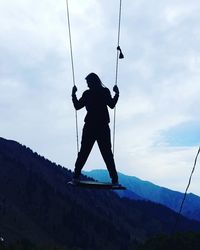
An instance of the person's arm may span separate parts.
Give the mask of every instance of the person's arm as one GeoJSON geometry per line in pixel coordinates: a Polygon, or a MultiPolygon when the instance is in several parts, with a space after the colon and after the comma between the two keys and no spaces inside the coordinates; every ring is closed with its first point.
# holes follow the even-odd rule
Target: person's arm
{"type": "Polygon", "coordinates": [[[113,88],[113,90],[115,93],[114,97],[112,99],[112,97],[109,90],[108,89],[107,98],[107,105],[112,109],[114,108],[118,100],[119,96],[119,90],[116,84],[113,88]]]}
{"type": "Polygon", "coordinates": [[[75,109],[78,110],[84,107],[85,105],[84,101],[84,97],[83,97],[84,95],[78,100],[76,96],[77,88],[76,86],[73,86],[72,91],[72,101],[75,109]]]}

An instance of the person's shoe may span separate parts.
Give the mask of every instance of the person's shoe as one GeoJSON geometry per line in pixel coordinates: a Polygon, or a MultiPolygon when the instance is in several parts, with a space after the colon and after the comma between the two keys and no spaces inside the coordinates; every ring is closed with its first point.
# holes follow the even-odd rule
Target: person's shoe
{"type": "Polygon", "coordinates": [[[72,183],[73,185],[77,185],[80,181],[80,179],[78,178],[73,177],[72,179],[72,183]]]}
{"type": "Polygon", "coordinates": [[[115,186],[120,186],[119,181],[118,183],[118,179],[117,181],[112,180],[112,185],[115,186]]]}

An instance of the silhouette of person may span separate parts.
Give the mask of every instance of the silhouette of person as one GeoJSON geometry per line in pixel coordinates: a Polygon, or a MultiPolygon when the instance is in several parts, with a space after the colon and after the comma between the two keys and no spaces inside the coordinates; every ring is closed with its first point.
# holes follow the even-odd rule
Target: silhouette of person
{"type": "Polygon", "coordinates": [[[77,183],[83,167],[91,151],[95,141],[97,141],[100,151],[108,170],[110,177],[112,180],[112,184],[118,185],[118,177],[115,165],[113,154],[111,148],[111,140],[109,124],[110,120],[107,105],[112,109],[114,108],[118,100],[119,96],[119,90],[116,85],[112,88],[115,93],[114,97],[111,97],[110,90],[103,85],[98,75],[94,73],[91,73],[85,78],[89,89],[83,92],[82,97],[78,100],[76,96],[77,88],[75,85],[72,89],[72,99],[75,109],[78,110],[84,107],[86,108],[87,112],[86,116],[84,120],[85,123],[83,128],[81,146],[75,165],[73,181],[77,183]]]}

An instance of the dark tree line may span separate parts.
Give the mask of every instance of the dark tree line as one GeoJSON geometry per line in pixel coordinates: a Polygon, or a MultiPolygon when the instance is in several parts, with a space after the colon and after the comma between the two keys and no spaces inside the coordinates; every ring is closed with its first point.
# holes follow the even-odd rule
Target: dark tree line
{"type": "Polygon", "coordinates": [[[187,233],[178,233],[171,235],[163,235],[157,236],[147,240],[144,244],[141,244],[138,248],[138,250],[167,250],[171,249],[176,250],[199,250],[200,248],[200,233],[189,232],[187,233]]]}

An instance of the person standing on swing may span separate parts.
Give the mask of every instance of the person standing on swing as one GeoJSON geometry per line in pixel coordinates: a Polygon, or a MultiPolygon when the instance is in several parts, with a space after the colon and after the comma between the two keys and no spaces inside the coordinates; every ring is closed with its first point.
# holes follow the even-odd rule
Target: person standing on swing
{"type": "Polygon", "coordinates": [[[111,140],[109,124],[110,120],[107,105],[112,109],[114,108],[118,100],[119,96],[119,90],[116,84],[113,88],[113,90],[115,93],[114,97],[112,97],[108,88],[104,87],[98,75],[94,73],[91,73],[85,78],[89,89],[83,92],[82,96],[79,100],[76,96],[77,88],[75,85],[72,89],[72,98],[73,104],[76,110],[78,110],[84,107],[86,108],[87,112],[86,116],[84,120],[85,123],[83,128],[81,146],[75,165],[73,180],[74,183],[78,183],[81,171],[91,151],[95,141],[97,141],[100,151],[108,170],[113,185],[118,185],[118,176],[115,165],[113,154],[111,148],[111,140]]]}

